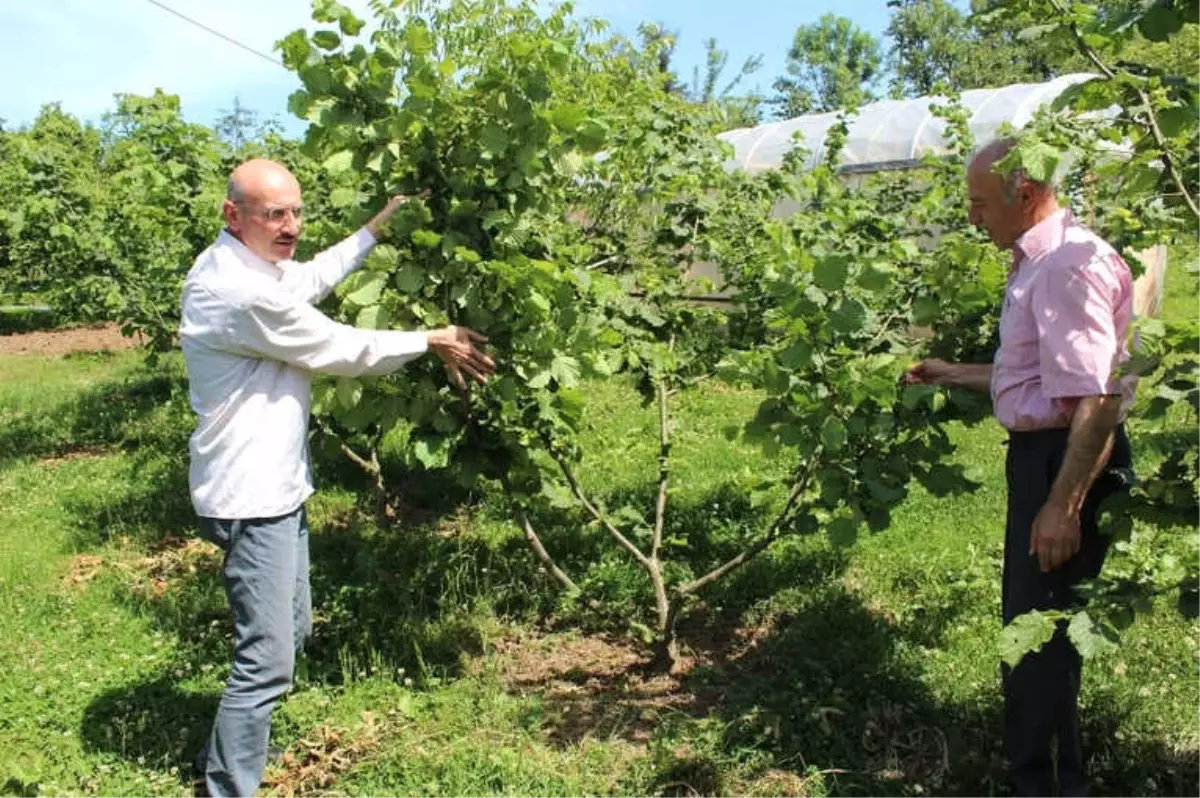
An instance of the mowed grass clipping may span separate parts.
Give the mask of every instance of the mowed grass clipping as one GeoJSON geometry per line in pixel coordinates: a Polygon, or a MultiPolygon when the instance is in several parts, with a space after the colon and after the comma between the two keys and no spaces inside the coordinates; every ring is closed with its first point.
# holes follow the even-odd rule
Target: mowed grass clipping
{"type": "MultiPolygon", "coordinates": [[[[295,691],[277,712],[273,740],[289,752],[264,789],[278,793],[378,795],[751,794],[1003,794],[998,680],[999,578],[1004,509],[1003,434],[993,423],[954,427],[955,457],[981,485],[969,495],[937,498],[916,485],[887,530],[839,550],[820,537],[787,539],[704,595],[683,625],[690,666],[675,678],[643,672],[633,624],[645,610],[642,577],[571,515],[540,519],[547,544],[578,577],[598,564],[591,586],[623,610],[600,618],[580,613],[562,599],[528,553],[501,497],[489,491],[440,503],[416,497],[395,526],[381,529],[357,492],[363,480],[337,463],[317,463],[324,484],[311,505],[317,631],[295,691]]],[[[151,370],[129,354],[0,360],[0,794],[190,795],[189,761],[205,736],[228,666],[228,626],[216,552],[197,541],[186,495],[186,441],[190,426],[177,359],[151,370]]],[[[1085,738],[1098,794],[1195,794],[1198,790],[1197,626],[1164,601],[1132,626],[1118,651],[1086,665],[1082,700],[1085,738]]],[[[764,525],[744,489],[754,476],[780,474],[788,463],[725,433],[752,415],[758,395],[712,381],[678,397],[670,536],[717,552],[764,525]]],[[[604,502],[650,505],[657,466],[657,416],[623,380],[590,385],[582,482],[604,502]]],[[[1196,311],[1197,279],[1173,256],[1163,315],[1183,317],[1196,311]]],[[[410,473],[415,496],[436,477],[410,473]]]]}

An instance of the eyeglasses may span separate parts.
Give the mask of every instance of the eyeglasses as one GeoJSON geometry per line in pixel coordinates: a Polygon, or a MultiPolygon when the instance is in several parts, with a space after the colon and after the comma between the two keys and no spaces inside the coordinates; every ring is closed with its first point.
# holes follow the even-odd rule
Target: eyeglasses
{"type": "MultiPolygon", "coordinates": [[[[269,206],[257,213],[271,226],[280,226],[285,223],[289,216],[294,219],[297,224],[303,221],[304,206],[300,205],[291,207],[269,206]]],[[[238,203],[241,207],[246,208],[245,203],[238,203]]]]}

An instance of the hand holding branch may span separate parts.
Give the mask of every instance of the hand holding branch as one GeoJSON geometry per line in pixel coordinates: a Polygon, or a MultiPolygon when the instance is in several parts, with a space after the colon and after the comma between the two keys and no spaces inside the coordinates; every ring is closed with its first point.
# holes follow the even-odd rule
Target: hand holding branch
{"type": "Polygon", "coordinates": [[[495,372],[495,362],[476,345],[484,343],[488,340],[485,336],[467,328],[458,326],[450,326],[428,333],[429,348],[443,361],[452,380],[460,389],[465,389],[467,385],[464,374],[476,382],[482,384],[495,372]]]}
{"type": "Polygon", "coordinates": [[[378,239],[381,231],[398,209],[416,198],[424,198],[430,193],[426,190],[415,197],[406,195],[398,195],[392,198],[385,207],[368,222],[365,226],[372,236],[378,239]]]}

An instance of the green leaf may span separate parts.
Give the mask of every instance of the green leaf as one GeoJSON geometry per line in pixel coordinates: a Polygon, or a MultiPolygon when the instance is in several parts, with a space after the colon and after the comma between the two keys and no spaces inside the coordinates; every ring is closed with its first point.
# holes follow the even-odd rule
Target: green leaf
{"type": "Polygon", "coordinates": [[[405,294],[410,295],[418,293],[425,283],[425,270],[416,264],[407,263],[395,272],[394,281],[397,290],[405,294]]]}
{"type": "Polygon", "coordinates": [[[595,372],[603,376],[610,376],[616,373],[621,367],[624,357],[621,349],[608,349],[595,354],[591,361],[591,365],[595,372]]]}
{"type": "Polygon", "coordinates": [[[309,57],[313,54],[309,39],[305,31],[300,29],[289,34],[278,43],[277,48],[281,51],[284,64],[288,69],[297,70],[308,62],[309,57]]]}
{"type": "Polygon", "coordinates": [[[1055,173],[1062,157],[1061,152],[1047,143],[1033,140],[1023,140],[1014,151],[1018,156],[1021,165],[1028,177],[1036,181],[1048,183],[1053,181],[1055,173]]]}
{"type": "Polygon", "coordinates": [[[319,47],[326,50],[336,50],[341,44],[341,38],[334,31],[322,30],[313,34],[312,41],[319,47]]]}
{"type": "Polygon", "coordinates": [[[1025,28],[1017,33],[1017,38],[1022,41],[1033,41],[1039,39],[1052,32],[1058,29],[1060,25],[1058,22],[1036,25],[1025,28]]]}
{"type": "Polygon", "coordinates": [[[347,187],[338,187],[331,191],[329,197],[329,202],[333,207],[341,209],[347,208],[355,204],[358,199],[358,193],[356,189],[347,187]]]}
{"type": "Polygon", "coordinates": [[[1138,196],[1152,192],[1162,178],[1162,172],[1148,166],[1140,166],[1125,170],[1125,179],[1121,190],[1131,196],[1138,196]]]}
{"type": "Polygon", "coordinates": [[[841,500],[845,493],[846,483],[846,476],[839,470],[832,468],[823,468],[818,474],[817,478],[821,488],[820,497],[825,506],[830,507],[836,506],[841,500]]]}
{"type": "Polygon", "coordinates": [[[916,324],[923,325],[931,325],[938,319],[941,313],[941,307],[939,303],[935,298],[927,296],[922,296],[913,301],[913,319],[916,324]]]}
{"type": "Polygon", "coordinates": [[[824,422],[821,429],[821,440],[827,452],[836,453],[842,449],[847,439],[847,432],[845,426],[841,420],[834,416],[829,416],[824,422]]]}
{"type": "Polygon", "coordinates": [[[425,249],[433,249],[440,245],[443,239],[442,235],[434,231],[425,229],[414,230],[410,235],[414,246],[425,249]]]}
{"type": "Polygon", "coordinates": [[[895,246],[901,258],[909,260],[915,260],[920,256],[921,252],[920,248],[916,241],[909,239],[903,239],[895,242],[895,246]]]}
{"type": "Polygon", "coordinates": [[[842,301],[830,316],[831,325],[841,333],[850,334],[863,330],[868,316],[868,311],[865,305],[856,299],[850,298],[842,301]]]}
{"type": "Polygon", "coordinates": [[[1074,615],[1069,623],[1067,632],[1070,639],[1085,660],[1090,659],[1115,650],[1117,646],[1116,636],[1114,632],[1098,623],[1084,610],[1074,615]]]}
{"type": "Polygon", "coordinates": [[[571,388],[579,384],[580,374],[580,366],[578,360],[572,357],[563,355],[556,355],[551,364],[550,374],[562,388],[571,388]]]}
{"type": "MultiPolygon", "coordinates": [[[[1153,42],[1164,42],[1181,29],[1185,20],[1184,12],[1175,10],[1164,4],[1159,4],[1150,9],[1137,23],[1139,31],[1149,40],[1153,42]]],[[[1194,17],[1191,21],[1195,22],[1194,17]]]]}
{"type": "Polygon", "coordinates": [[[304,119],[310,109],[313,99],[310,93],[302,89],[298,89],[289,95],[287,105],[289,112],[299,118],[304,119]]]}
{"type": "Polygon", "coordinates": [[[365,329],[388,329],[391,321],[391,317],[389,312],[384,305],[376,304],[362,309],[358,314],[355,321],[355,326],[365,329]]]}
{"type": "Polygon", "coordinates": [[[1159,128],[1166,138],[1178,138],[1193,132],[1197,125],[1197,115],[1195,107],[1182,106],[1165,109],[1158,116],[1159,128]]]}
{"type": "Polygon", "coordinates": [[[608,127],[595,120],[590,120],[577,131],[575,138],[580,147],[584,152],[589,154],[597,152],[603,147],[608,134],[608,127]]]}
{"type": "Polygon", "coordinates": [[[357,17],[347,8],[343,8],[338,20],[339,27],[344,35],[351,36],[357,36],[365,24],[364,20],[357,17]]]}
{"type": "Polygon", "coordinates": [[[778,396],[787,393],[791,388],[792,375],[780,369],[774,361],[767,361],[763,367],[763,386],[769,394],[778,396]]]}
{"type": "Polygon", "coordinates": [[[936,387],[931,385],[907,385],[901,393],[901,402],[904,407],[910,410],[914,410],[923,403],[928,402],[936,391],[936,387]]]}
{"type": "Polygon", "coordinates": [[[496,125],[490,124],[483,129],[480,135],[480,140],[483,146],[484,152],[491,154],[493,156],[499,156],[503,154],[508,147],[510,139],[506,131],[502,128],[496,125]]]}
{"type": "Polygon", "coordinates": [[[818,260],[813,269],[813,280],[816,285],[827,292],[840,290],[845,284],[848,274],[848,264],[844,257],[838,256],[828,256],[818,260]]]}
{"type": "Polygon", "coordinates": [[[999,642],[1000,654],[1003,661],[1010,667],[1015,667],[1026,654],[1040,651],[1043,646],[1052,639],[1055,632],[1057,618],[1062,614],[1049,615],[1035,610],[1018,617],[1002,629],[999,642]]]}
{"type": "Polygon", "coordinates": [[[560,482],[552,480],[546,479],[542,482],[541,489],[542,495],[546,497],[551,507],[558,509],[572,509],[575,505],[575,497],[569,488],[560,482]]]}
{"type": "Polygon", "coordinates": [[[832,544],[838,547],[846,548],[854,545],[857,539],[859,524],[849,517],[839,516],[831,521],[827,527],[827,534],[832,544]]]}
{"type": "Polygon", "coordinates": [[[884,291],[889,287],[893,268],[887,264],[877,262],[866,265],[861,271],[858,278],[859,285],[866,290],[875,293],[884,291]]]}
{"type": "Polygon", "coordinates": [[[412,441],[411,450],[415,458],[425,469],[430,470],[444,468],[449,464],[450,446],[450,438],[444,436],[426,432],[422,432],[415,436],[412,441]]]}
{"type": "Polygon", "coordinates": [[[433,40],[429,31],[422,22],[413,22],[408,25],[405,31],[404,36],[406,44],[409,50],[415,54],[420,55],[425,55],[429,53],[433,50],[433,40]]]}
{"type": "Polygon", "coordinates": [[[813,356],[813,349],[811,345],[802,341],[797,341],[787,348],[780,354],[779,361],[783,366],[791,370],[799,370],[807,368],[812,364],[813,356]]]}
{"type": "Polygon", "coordinates": [[[363,395],[363,387],[361,382],[357,379],[345,377],[340,377],[337,381],[336,393],[338,404],[344,409],[349,410],[357,406],[363,395]]]}
{"type": "Polygon", "coordinates": [[[386,286],[387,278],[385,274],[376,272],[369,275],[360,286],[346,297],[347,300],[357,305],[364,307],[375,304],[379,301],[383,290],[386,286]]]}
{"type": "Polygon", "coordinates": [[[341,15],[345,7],[335,0],[313,0],[312,6],[313,8],[312,17],[315,21],[327,23],[336,22],[341,15]]]}
{"type": "Polygon", "coordinates": [[[328,157],[323,163],[324,168],[331,176],[337,176],[347,172],[352,168],[354,153],[350,150],[343,150],[328,157]]]}
{"type": "Polygon", "coordinates": [[[573,132],[583,125],[588,120],[589,112],[585,106],[573,104],[567,104],[555,108],[550,114],[550,121],[557,127],[567,132],[573,132]]]}
{"type": "Polygon", "coordinates": [[[396,265],[399,254],[397,249],[393,246],[386,244],[380,244],[373,248],[368,255],[363,268],[373,271],[381,271],[385,272],[389,271],[396,265]]]}

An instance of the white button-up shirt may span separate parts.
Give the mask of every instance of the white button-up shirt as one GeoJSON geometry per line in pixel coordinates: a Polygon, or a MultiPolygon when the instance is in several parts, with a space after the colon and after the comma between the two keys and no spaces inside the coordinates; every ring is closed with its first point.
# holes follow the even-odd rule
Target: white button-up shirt
{"type": "Polygon", "coordinates": [[[191,403],[199,422],[190,440],[190,486],[193,505],[200,516],[222,519],[270,518],[295,511],[313,492],[307,445],[311,372],[317,371],[346,376],[386,374],[427,351],[427,333],[365,330],[334,322],[313,307],[361,263],[376,241],[365,228],[306,263],[286,261],[275,265],[258,257],[226,230],[198,257],[183,287],[180,339],[189,377],[191,403]]]}

